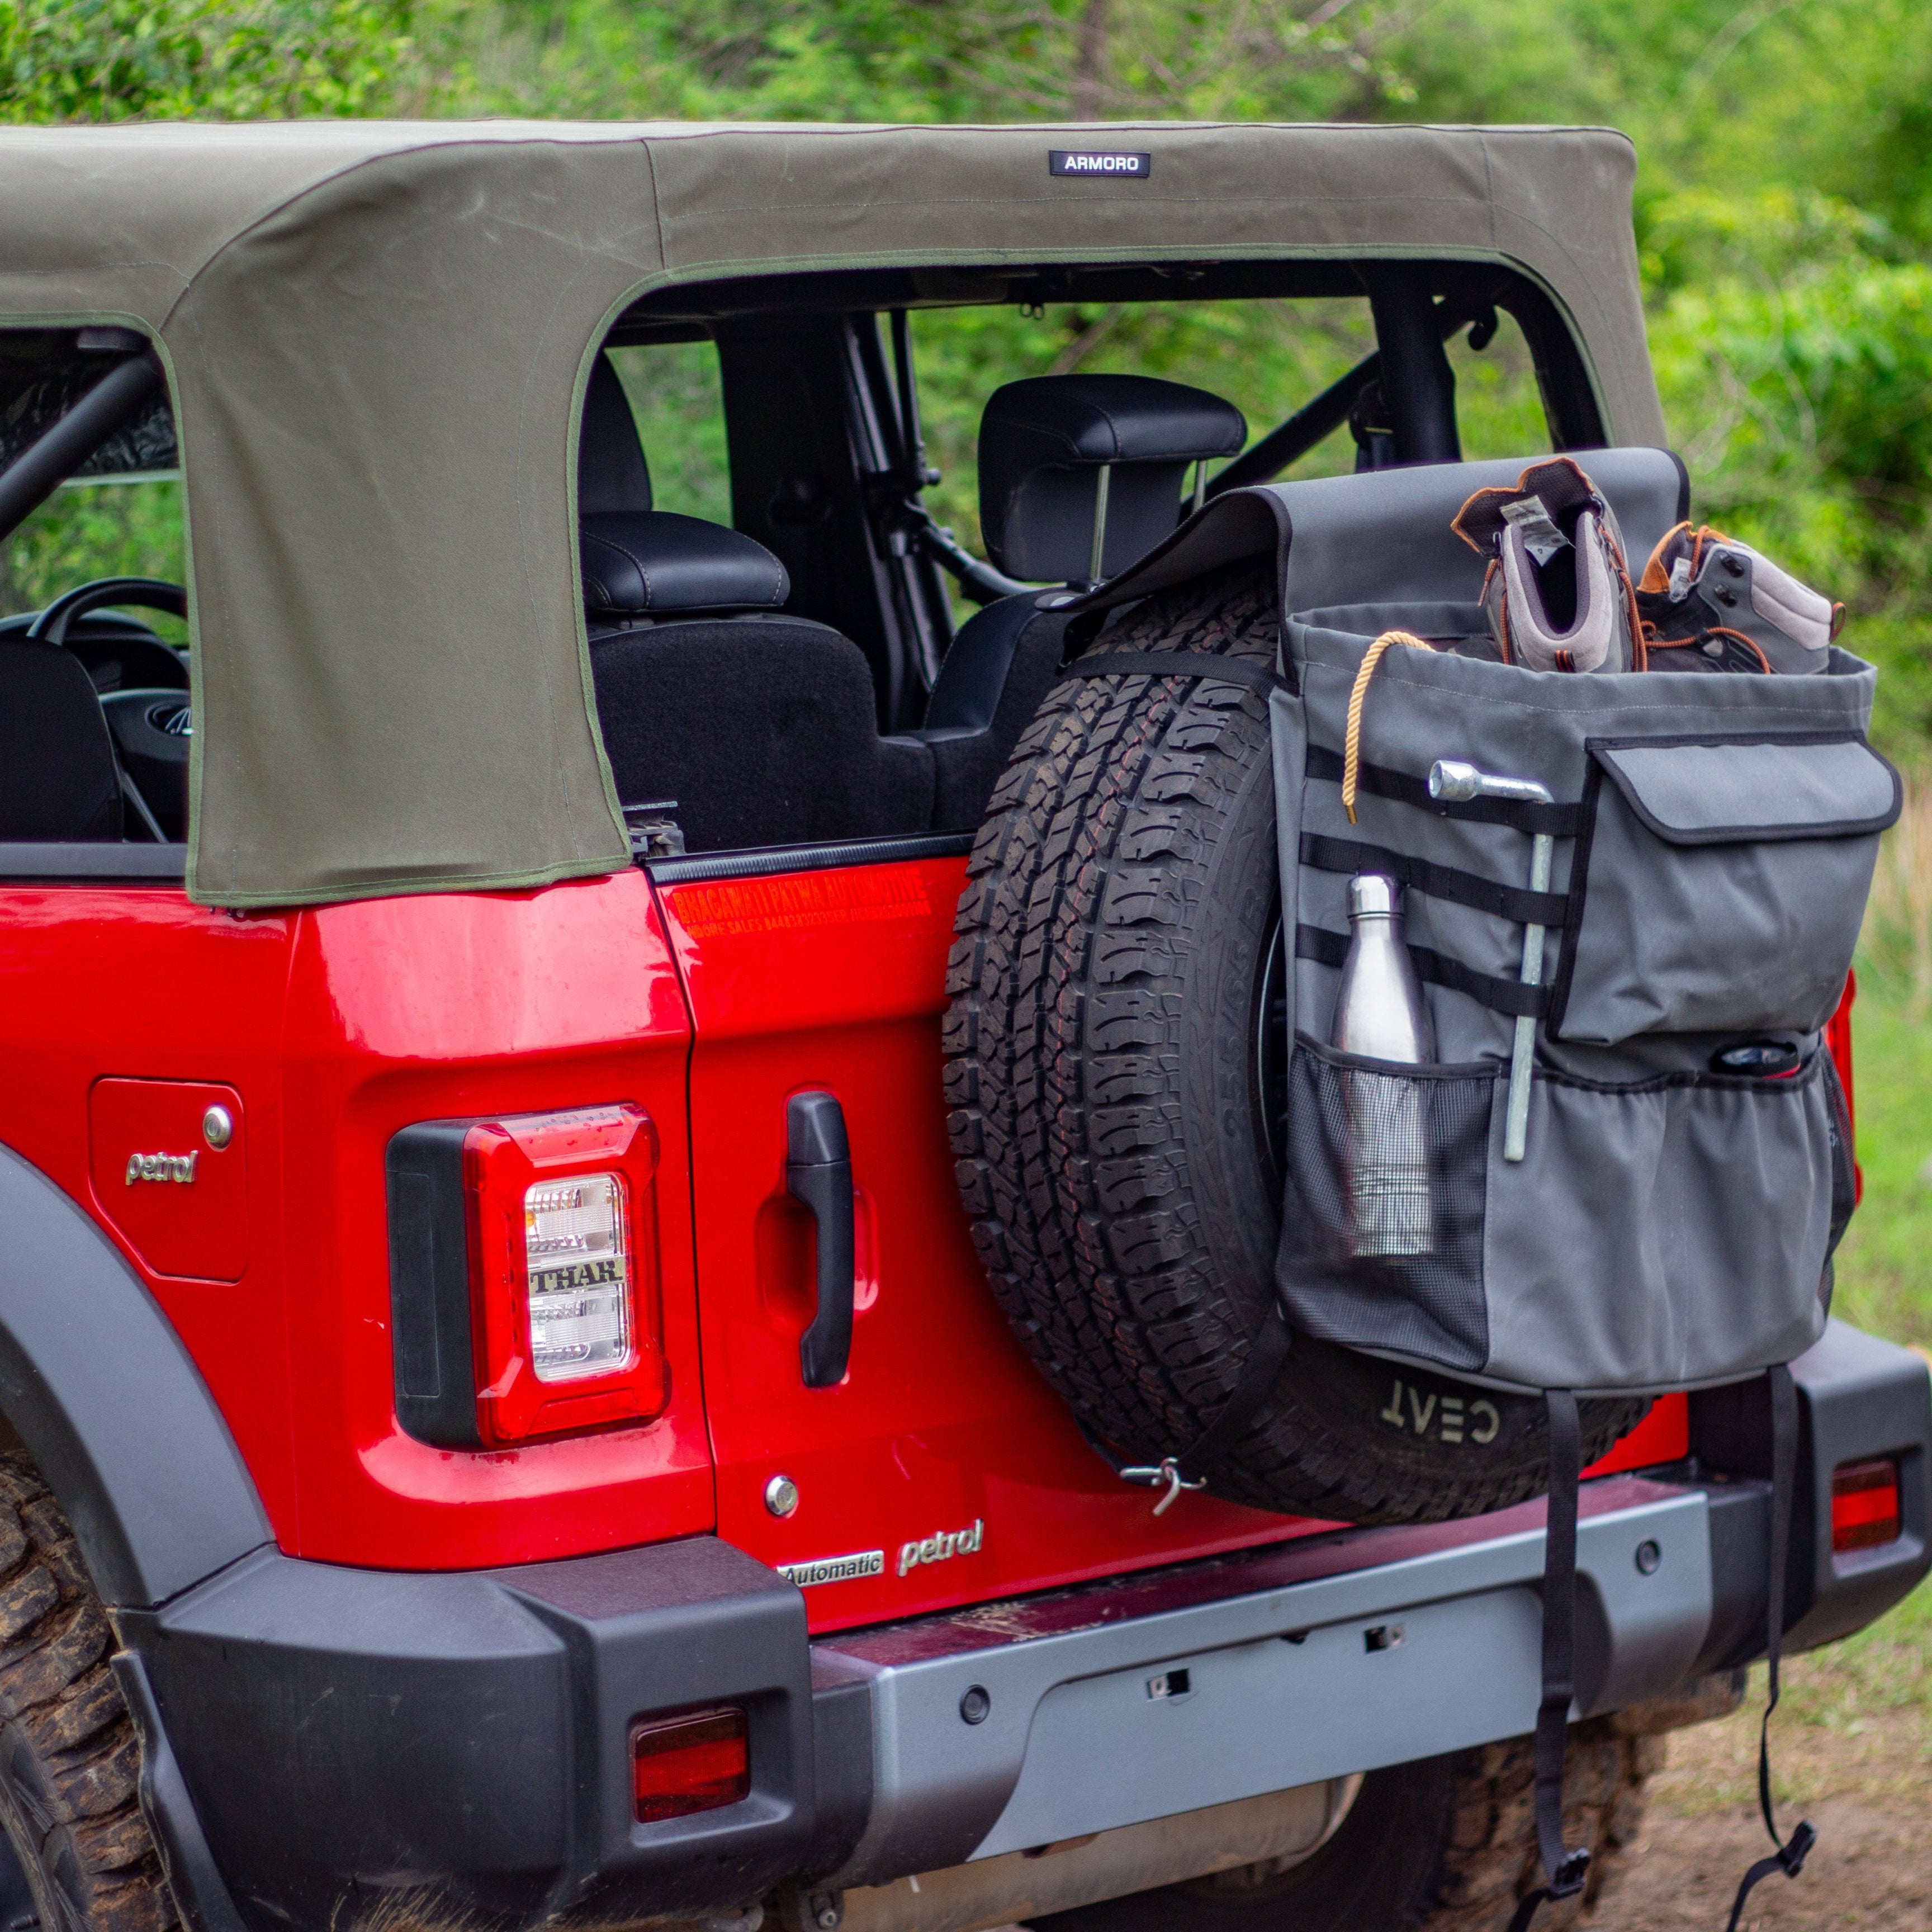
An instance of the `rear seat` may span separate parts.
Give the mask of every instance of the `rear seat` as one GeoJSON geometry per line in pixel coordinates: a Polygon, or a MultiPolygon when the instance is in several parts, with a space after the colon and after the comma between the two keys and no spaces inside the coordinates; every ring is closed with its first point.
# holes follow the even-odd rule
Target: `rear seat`
{"type": "MultiPolygon", "coordinates": [[[[755,540],[723,526],[653,508],[647,463],[616,371],[599,356],[586,394],[578,457],[580,553],[594,687],[607,753],[622,804],[667,807],[692,852],[976,829],[1002,768],[1060,669],[1066,620],[1050,593],[1024,592],[989,605],[964,624],[944,660],[920,732],[881,736],[870,669],[859,649],[832,628],[784,612],[790,582],[779,560],[755,540]]],[[[988,404],[980,436],[982,530],[994,562],[1018,576],[1083,581],[1093,562],[1096,504],[1107,502],[1102,568],[1118,571],[1173,530],[1183,512],[1182,480],[1189,463],[1238,452],[1246,434],[1239,411],[1208,393],[1147,377],[1074,376],[1007,384],[988,404]]]]}
{"type": "Polygon", "coordinates": [[[580,551],[593,682],[608,758],[623,805],[668,804],[691,851],[829,842],[926,831],[933,820],[934,763],[931,747],[915,738],[880,736],[871,671],[858,648],[831,628],[784,613],[789,583],[781,562],[756,541],[722,526],[652,508],[648,468],[619,378],[606,358],[598,357],[586,396],[578,464],[580,551]]]}

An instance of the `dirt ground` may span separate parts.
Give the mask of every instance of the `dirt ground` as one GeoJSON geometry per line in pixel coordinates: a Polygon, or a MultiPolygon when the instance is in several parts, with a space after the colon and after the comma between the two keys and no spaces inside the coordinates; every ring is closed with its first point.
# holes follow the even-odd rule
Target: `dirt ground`
{"type": "MultiPolygon", "coordinates": [[[[1798,1662],[1795,1720],[1774,1720],[1774,1758],[1783,1828],[1808,1815],[1819,1829],[1820,1840],[1798,1879],[1766,1878],[1753,1894],[1744,1923],[1763,1932],[1927,1932],[1932,1926],[1932,1728],[1916,1699],[1888,1707],[1876,1698],[1844,1696],[1816,1661],[1798,1662]]],[[[1589,1932],[1722,1932],[1736,1885],[1745,1868],[1769,1849],[1754,1803],[1757,1729],[1762,1702],[1761,1677],[1755,1672],[1746,1706],[1728,1720],[1672,1736],[1669,1767],[1654,1780],[1644,1829],[1616,1887],[1585,1924],[1589,1932]]]]}

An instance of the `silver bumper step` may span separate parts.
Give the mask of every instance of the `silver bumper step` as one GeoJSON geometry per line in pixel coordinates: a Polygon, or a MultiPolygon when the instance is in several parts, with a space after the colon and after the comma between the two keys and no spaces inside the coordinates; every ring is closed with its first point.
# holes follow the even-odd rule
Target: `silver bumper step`
{"type": "MultiPolygon", "coordinates": [[[[1217,1561],[821,1640],[813,1648],[819,1682],[863,1678],[871,1690],[874,1804],[863,1838],[828,1887],[876,1884],[1528,1732],[1538,1704],[1544,1510],[1540,1502],[1461,1523],[1322,1534],[1217,1561]]],[[[1712,1573],[1706,1494],[1636,1477],[1612,1477],[1584,1486],[1579,1539],[1579,1714],[1618,1708],[1675,1688],[1691,1673],[1712,1618],[1712,1573]]]]}

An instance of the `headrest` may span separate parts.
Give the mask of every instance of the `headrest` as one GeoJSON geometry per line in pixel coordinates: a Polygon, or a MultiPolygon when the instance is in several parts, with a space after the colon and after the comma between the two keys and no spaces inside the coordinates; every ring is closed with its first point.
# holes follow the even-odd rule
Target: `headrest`
{"type": "Polygon", "coordinates": [[[1182,483],[1189,464],[1238,454],[1247,437],[1245,418],[1232,404],[1204,391],[1154,378],[1129,375],[1076,375],[1027,379],[1001,386],[986,405],[979,439],[981,531],[990,559],[1004,572],[1026,580],[1086,580],[1090,573],[1099,474],[1108,471],[1102,576],[1124,568],[1172,532],[1182,517],[1182,483]]]}
{"type": "Polygon", "coordinates": [[[578,506],[580,516],[616,513],[640,514],[652,509],[652,495],[647,464],[622,383],[608,356],[600,352],[593,363],[581,418],[578,458],[578,506]]]}
{"type": "Polygon", "coordinates": [[[586,611],[592,616],[628,617],[720,610],[780,608],[790,593],[788,575],[777,557],[754,539],[723,526],[670,512],[652,512],[640,514],[592,514],[580,519],[580,547],[586,611]]]}

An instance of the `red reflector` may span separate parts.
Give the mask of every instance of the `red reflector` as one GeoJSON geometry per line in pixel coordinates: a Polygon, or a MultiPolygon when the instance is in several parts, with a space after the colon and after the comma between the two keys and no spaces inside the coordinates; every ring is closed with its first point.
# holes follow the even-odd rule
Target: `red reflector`
{"type": "Polygon", "coordinates": [[[1832,1546],[1835,1554],[1882,1545],[1898,1539],[1902,1532],[1897,1466],[1888,1459],[1840,1466],[1834,1473],[1832,1494],[1832,1546]]]}
{"type": "Polygon", "coordinates": [[[747,1720],[744,1711],[734,1708],[639,1726],[633,1732],[634,1810],[639,1822],[656,1822],[728,1805],[747,1797],[750,1788],[747,1720]]]}

